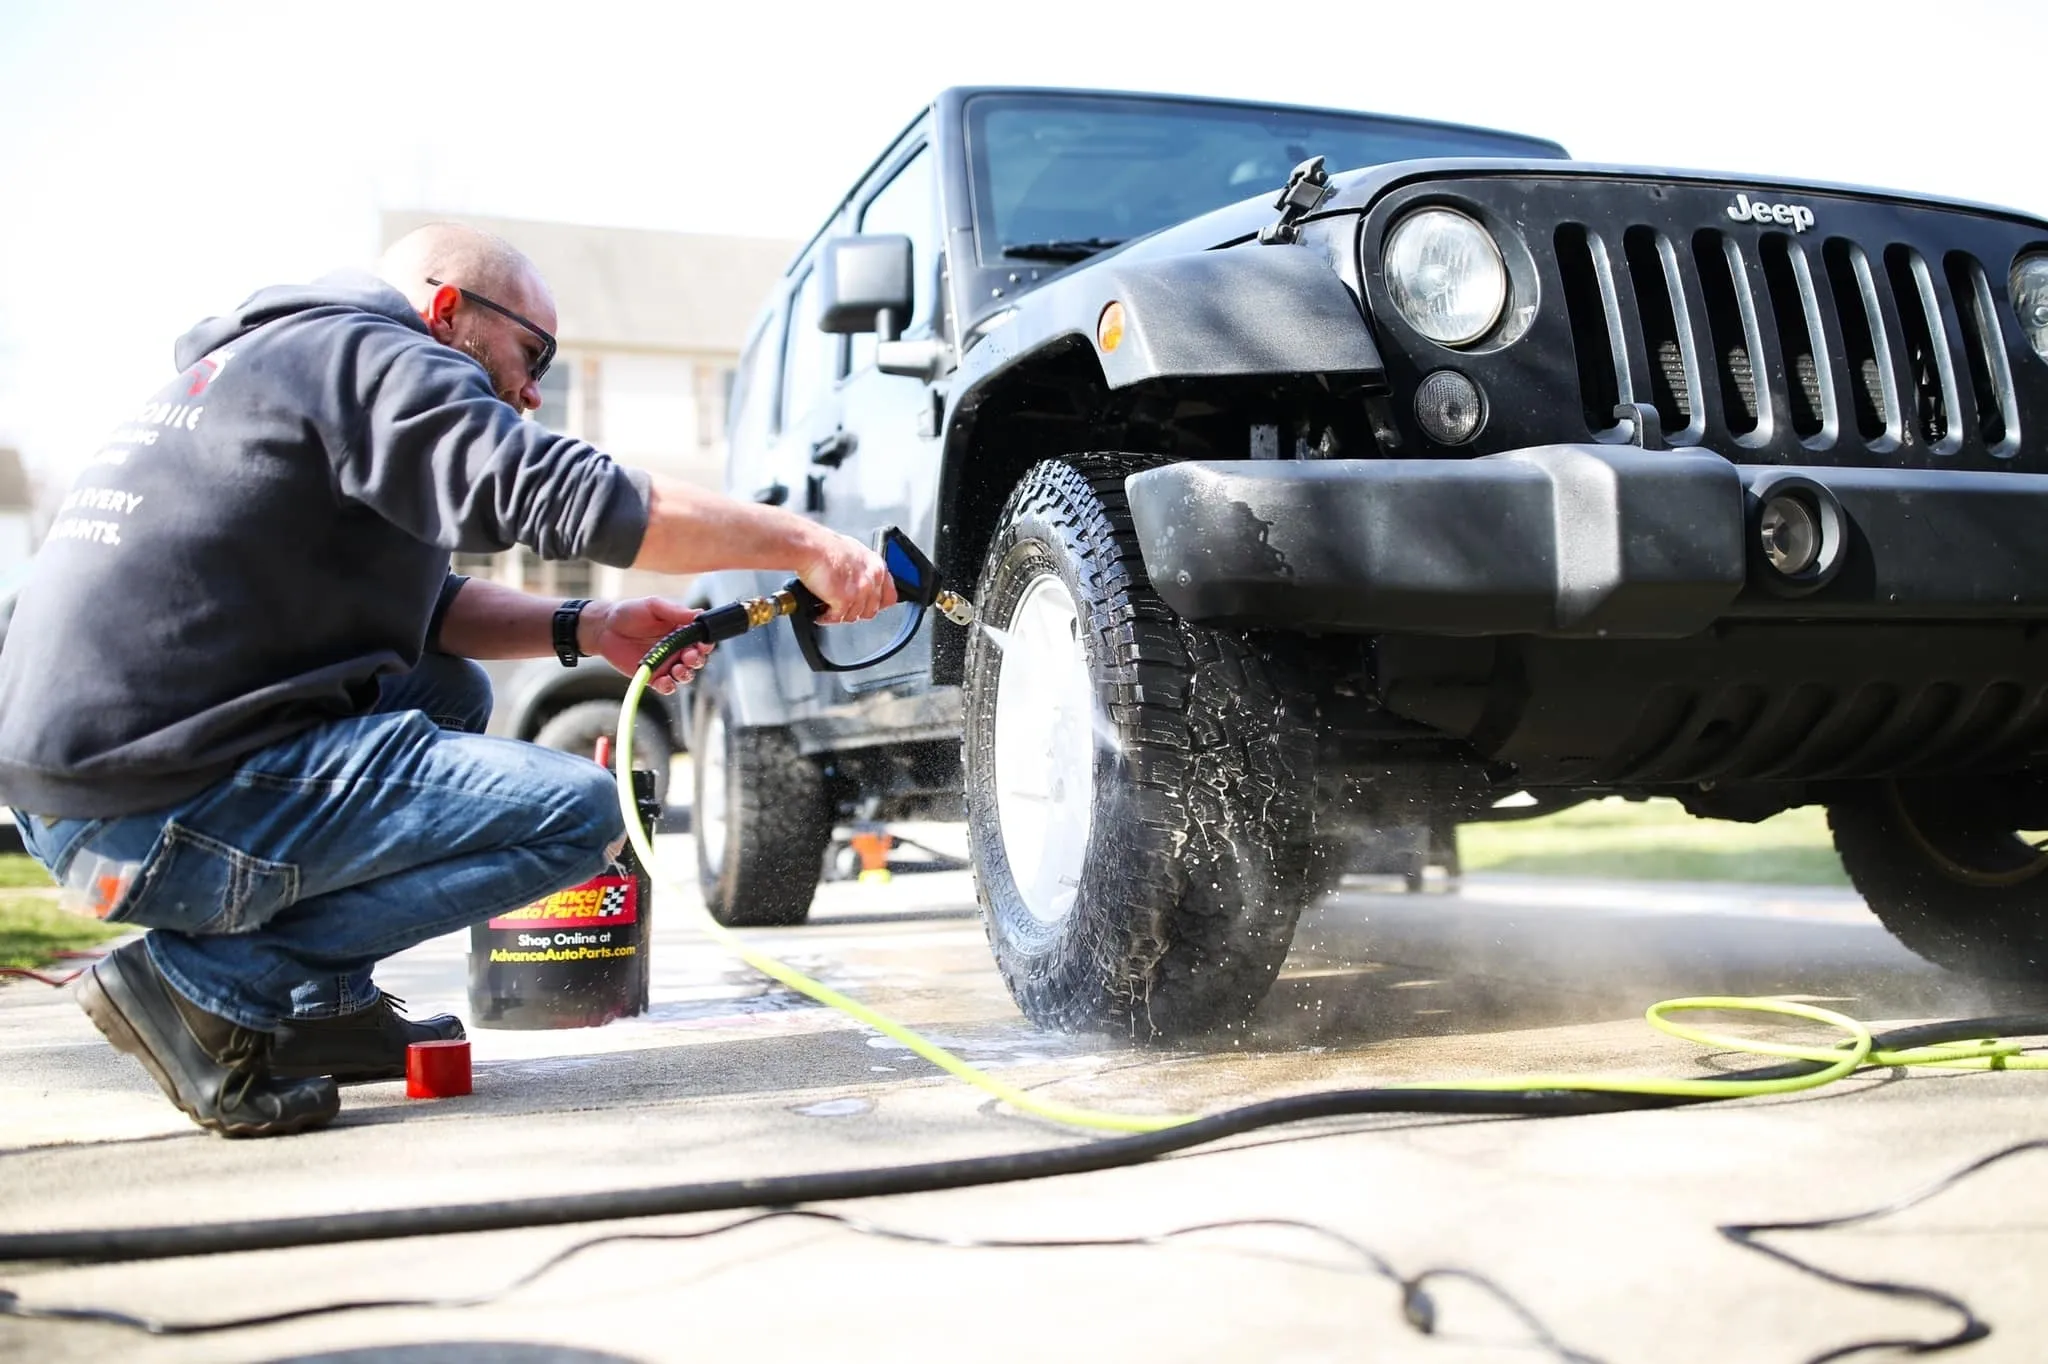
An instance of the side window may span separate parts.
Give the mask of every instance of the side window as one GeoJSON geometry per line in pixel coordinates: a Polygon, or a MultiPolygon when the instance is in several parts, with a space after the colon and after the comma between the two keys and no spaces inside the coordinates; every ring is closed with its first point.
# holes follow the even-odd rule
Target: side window
{"type": "MultiPolygon", "coordinates": [[[[919,150],[867,203],[861,213],[858,230],[864,234],[900,233],[912,238],[914,299],[912,315],[904,329],[907,334],[929,326],[934,315],[938,288],[935,264],[938,232],[933,157],[928,147],[919,150]]],[[[856,373],[872,363],[875,336],[870,334],[853,336],[851,370],[856,373]]]]}
{"type": "Polygon", "coordinates": [[[765,444],[770,434],[777,388],[775,381],[781,355],[776,319],[771,317],[756,333],[743,354],[727,408],[728,420],[727,433],[729,456],[750,457],[765,444]]]}
{"type": "Polygon", "coordinates": [[[780,409],[781,425],[785,430],[807,415],[832,384],[835,375],[839,337],[822,331],[817,324],[820,316],[820,277],[816,269],[807,269],[791,303],[786,335],[780,409]]]}

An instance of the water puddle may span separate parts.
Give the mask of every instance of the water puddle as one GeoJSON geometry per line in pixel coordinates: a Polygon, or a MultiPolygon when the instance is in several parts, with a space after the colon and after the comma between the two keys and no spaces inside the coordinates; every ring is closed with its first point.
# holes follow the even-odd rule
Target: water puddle
{"type": "Polygon", "coordinates": [[[853,1116],[873,1111],[873,1102],[857,1098],[842,1098],[818,1102],[792,1109],[798,1115],[827,1118],[853,1116]]]}

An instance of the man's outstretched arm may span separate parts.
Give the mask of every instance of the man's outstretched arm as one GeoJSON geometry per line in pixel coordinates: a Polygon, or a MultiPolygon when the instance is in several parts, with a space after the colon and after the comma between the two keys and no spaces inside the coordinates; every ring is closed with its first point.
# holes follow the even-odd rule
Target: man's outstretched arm
{"type": "Polygon", "coordinates": [[[788,570],[830,606],[823,623],[865,620],[896,601],[894,586],[880,558],[859,542],[788,510],[725,497],[660,474],[651,474],[648,528],[632,567],[670,574],[692,574],[724,569],[788,570]]]}

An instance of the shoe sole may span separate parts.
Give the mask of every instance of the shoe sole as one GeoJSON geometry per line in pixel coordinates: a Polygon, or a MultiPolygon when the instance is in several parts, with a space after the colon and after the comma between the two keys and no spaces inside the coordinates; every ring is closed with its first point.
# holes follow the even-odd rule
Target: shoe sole
{"type": "Polygon", "coordinates": [[[174,1105],[200,1128],[230,1137],[257,1137],[294,1134],[329,1121],[329,1115],[313,1114],[297,1119],[267,1124],[234,1124],[206,1116],[187,1103],[154,1054],[98,979],[96,966],[83,976],[76,996],[84,1012],[113,1047],[137,1059],[174,1105]]]}

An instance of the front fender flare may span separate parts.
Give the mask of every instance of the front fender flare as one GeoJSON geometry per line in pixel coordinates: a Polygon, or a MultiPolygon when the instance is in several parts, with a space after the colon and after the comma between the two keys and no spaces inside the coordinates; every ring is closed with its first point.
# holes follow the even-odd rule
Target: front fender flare
{"type": "Polygon", "coordinates": [[[1323,250],[1306,244],[1202,251],[1161,257],[1113,258],[1066,273],[1020,300],[1013,317],[968,350],[954,381],[960,407],[971,411],[1008,370],[1048,351],[1083,343],[1095,357],[1106,386],[1114,390],[1163,379],[1378,374],[1383,363],[1356,298],[1323,250]],[[1096,322],[1111,302],[1121,303],[1125,316],[1124,338],[1114,351],[1104,352],[1095,341],[1096,322]]]}
{"type": "Polygon", "coordinates": [[[1212,378],[1377,373],[1383,364],[1357,301],[1321,251],[1305,246],[1251,247],[1105,265],[1075,281],[1091,288],[1086,320],[1090,329],[1111,300],[1123,304],[1125,337],[1114,351],[1098,352],[1107,386],[1116,389],[1165,378],[1212,378]]]}

